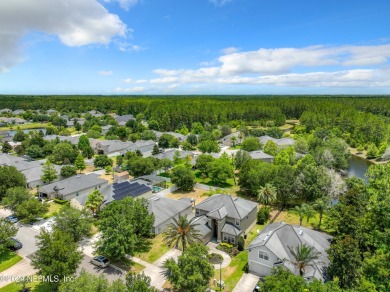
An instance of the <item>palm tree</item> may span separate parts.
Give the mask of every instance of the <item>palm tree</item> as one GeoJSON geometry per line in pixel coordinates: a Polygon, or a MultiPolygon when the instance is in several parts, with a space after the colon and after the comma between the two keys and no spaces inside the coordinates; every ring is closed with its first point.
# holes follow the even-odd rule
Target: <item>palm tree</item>
{"type": "Polygon", "coordinates": [[[186,216],[180,216],[179,219],[173,218],[174,222],[169,224],[164,234],[164,240],[168,246],[174,245],[177,249],[181,244],[182,248],[183,253],[185,248],[195,242],[201,242],[202,235],[196,227],[200,224],[193,222],[196,217],[195,217],[190,220],[188,220],[186,216]]]}
{"type": "Polygon", "coordinates": [[[295,206],[295,208],[290,211],[290,212],[299,216],[300,227],[302,224],[302,222],[304,217],[306,213],[306,209],[303,203],[301,206],[295,206]]]}
{"type": "Polygon", "coordinates": [[[326,198],[320,198],[316,200],[313,205],[314,209],[319,213],[319,223],[317,229],[320,229],[322,221],[323,215],[323,214],[327,212],[327,211],[330,207],[329,200],[326,198]]]}
{"type": "Polygon", "coordinates": [[[292,260],[289,260],[299,271],[300,276],[303,276],[305,272],[305,268],[309,266],[313,266],[314,265],[313,261],[318,259],[320,255],[320,252],[318,252],[312,247],[305,244],[302,244],[292,248],[288,246],[288,248],[292,256],[292,260]]]}
{"type": "Polygon", "coordinates": [[[268,205],[272,203],[276,200],[277,190],[272,184],[268,183],[266,183],[265,186],[261,187],[258,193],[258,199],[259,203],[266,205],[268,205]]]}
{"type": "Polygon", "coordinates": [[[236,136],[232,136],[231,135],[230,140],[232,143],[232,144],[234,148],[237,141],[237,137],[236,136]]]}
{"type": "Polygon", "coordinates": [[[104,197],[102,193],[98,190],[95,190],[89,194],[85,204],[85,207],[89,208],[92,212],[94,214],[98,213],[103,202],[104,197]]]}
{"type": "Polygon", "coordinates": [[[305,212],[304,216],[305,215],[307,220],[306,222],[308,223],[310,218],[311,218],[315,217],[316,213],[316,212],[312,206],[307,204],[303,204],[304,209],[305,207],[305,212]]]}

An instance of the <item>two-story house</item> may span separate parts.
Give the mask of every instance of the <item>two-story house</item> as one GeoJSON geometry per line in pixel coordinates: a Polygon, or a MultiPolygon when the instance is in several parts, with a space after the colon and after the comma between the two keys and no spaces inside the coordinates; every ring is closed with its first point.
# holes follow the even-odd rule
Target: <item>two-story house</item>
{"type": "Polygon", "coordinates": [[[238,238],[241,236],[245,237],[254,226],[256,224],[257,214],[257,208],[258,204],[241,198],[222,194],[216,194],[202,202],[195,207],[195,216],[199,217],[203,216],[207,217],[207,225],[211,228],[213,236],[218,242],[222,241],[234,244],[238,244],[238,238]]]}
{"type": "Polygon", "coordinates": [[[304,278],[309,281],[315,279],[324,280],[324,273],[329,263],[328,256],[326,252],[330,245],[330,240],[332,237],[324,233],[312,230],[304,227],[287,224],[283,222],[268,224],[252,242],[248,247],[248,260],[249,272],[259,276],[265,276],[269,275],[273,267],[282,266],[298,276],[300,271],[292,263],[294,260],[290,250],[295,248],[303,244],[313,247],[315,251],[319,253],[319,258],[315,260],[305,269],[304,278]]]}

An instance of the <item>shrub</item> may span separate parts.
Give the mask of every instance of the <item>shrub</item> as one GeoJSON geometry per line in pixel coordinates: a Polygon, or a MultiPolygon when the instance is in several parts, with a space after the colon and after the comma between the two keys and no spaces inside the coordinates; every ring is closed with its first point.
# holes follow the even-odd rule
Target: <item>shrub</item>
{"type": "Polygon", "coordinates": [[[222,263],[223,259],[222,255],[214,253],[210,253],[212,254],[208,254],[207,259],[208,257],[209,262],[212,264],[217,264],[222,263]]]}
{"type": "Polygon", "coordinates": [[[217,247],[217,249],[221,250],[229,254],[231,253],[234,247],[233,245],[225,242],[221,242],[217,247]]]}
{"type": "Polygon", "coordinates": [[[245,247],[245,241],[243,237],[239,237],[238,242],[238,244],[237,248],[239,251],[243,251],[245,247]]]}
{"type": "Polygon", "coordinates": [[[262,206],[259,211],[257,216],[257,220],[258,224],[262,225],[264,224],[270,219],[271,215],[270,216],[271,208],[268,206],[262,206]]]}
{"type": "Polygon", "coordinates": [[[69,203],[70,202],[66,200],[56,199],[55,197],[54,202],[61,205],[64,205],[69,203]]]}

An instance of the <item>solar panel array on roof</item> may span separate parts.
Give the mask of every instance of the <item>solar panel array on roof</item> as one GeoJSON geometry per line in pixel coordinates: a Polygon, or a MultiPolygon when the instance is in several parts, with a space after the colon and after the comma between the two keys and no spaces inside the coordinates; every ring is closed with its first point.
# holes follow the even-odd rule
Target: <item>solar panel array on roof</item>
{"type": "Polygon", "coordinates": [[[119,183],[114,183],[113,186],[113,191],[114,193],[113,198],[116,200],[120,200],[128,196],[130,196],[134,198],[139,196],[152,190],[151,188],[143,184],[139,184],[138,182],[132,183],[130,183],[127,181],[119,183]]]}

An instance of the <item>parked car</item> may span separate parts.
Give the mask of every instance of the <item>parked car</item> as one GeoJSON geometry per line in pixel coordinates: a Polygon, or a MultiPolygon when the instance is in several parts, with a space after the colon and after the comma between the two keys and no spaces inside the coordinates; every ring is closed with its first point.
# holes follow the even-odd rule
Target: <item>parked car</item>
{"type": "Polygon", "coordinates": [[[110,264],[110,262],[106,257],[102,256],[98,256],[94,257],[91,261],[91,263],[101,268],[105,268],[109,266],[110,264]]]}
{"type": "Polygon", "coordinates": [[[16,216],[12,215],[5,217],[5,221],[12,223],[16,223],[18,222],[18,218],[16,216]]]}
{"type": "Polygon", "coordinates": [[[10,238],[10,244],[8,246],[9,249],[15,251],[21,249],[23,246],[23,244],[18,240],[14,238],[10,238]]]}

